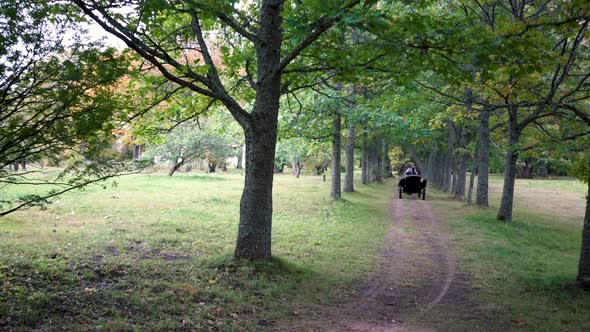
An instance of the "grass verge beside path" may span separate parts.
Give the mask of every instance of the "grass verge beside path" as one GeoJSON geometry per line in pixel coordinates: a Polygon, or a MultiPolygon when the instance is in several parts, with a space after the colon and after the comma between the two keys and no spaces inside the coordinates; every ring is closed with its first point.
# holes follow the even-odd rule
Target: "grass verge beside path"
{"type": "MultiPolygon", "coordinates": [[[[477,300],[487,304],[503,315],[497,319],[508,319],[514,330],[537,331],[590,331],[590,294],[583,292],[574,287],[579,257],[582,216],[577,217],[578,222],[572,222],[575,218],[571,215],[563,216],[552,214],[552,204],[559,205],[560,190],[565,196],[577,197],[578,184],[573,181],[560,187],[552,186],[553,197],[547,197],[542,189],[552,183],[525,181],[527,197],[521,195],[518,203],[524,208],[515,210],[513,223],[501,223],[496,221],[497,206],[482,210],[448,199],[445,194],[431,190],[430,199],[438,214],[449,222],[460,269],[469,273],[478,296],[477,300]],[[525,207],[534,201],[543,202],[545,209],[533,211],[525,207]]],[[[493,198],[492,205],[498,203],[493,198]]]]}
{"type": "Polygon", "coordinates": [[[335,203],[329,200],[329,182],[322,182],[320,177],[306,176],[296,179],[288,175],[277,176],[275,182],[273,238],[274,261],[269,263],[235,262],[231,259],[237,230],[239,203],[244,178],[238,174],[173,176],[153,175],[130,176],[119,179],[117,187],[104,190],[94,187],[83,192],[65,195],[46,210],[32,209],[0,219],[0,330],[164,330],[255,330],[298,315],[300,307],[327,302],[352,290],[354,283],[372,270],[390,220],[388,203],[392,196],[391,183],[358,187],[358,192],[344,195],[344,200],[335,203]]]}

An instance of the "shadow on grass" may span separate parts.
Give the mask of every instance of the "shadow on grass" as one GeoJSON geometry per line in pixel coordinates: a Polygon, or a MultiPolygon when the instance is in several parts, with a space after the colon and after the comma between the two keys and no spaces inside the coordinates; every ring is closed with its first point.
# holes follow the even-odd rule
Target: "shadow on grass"
{"type": "Polygon", "coordinates": [[[217,182],[226,181],[227,179],[220,177],[208,175],[189,175],[185,176],[177,177],[183,180],[195,181],[212,182],[217,182]]]}
{"type": "Polygon", "coordinates": [[[242,269],[250,270],[251,274],[259,277],[264,276],[272,277],[273,279],[277,277],[284,278],[294,278],[299,279],[314,274],[312,270],[303,268],[285,259],[275,256],[268,260],[258,260],[236,259],[232,256],[226,255],[228,256],[222,256],[217,259],[212,261],[210,267],[229,272],[235,272],[242,269]]]}

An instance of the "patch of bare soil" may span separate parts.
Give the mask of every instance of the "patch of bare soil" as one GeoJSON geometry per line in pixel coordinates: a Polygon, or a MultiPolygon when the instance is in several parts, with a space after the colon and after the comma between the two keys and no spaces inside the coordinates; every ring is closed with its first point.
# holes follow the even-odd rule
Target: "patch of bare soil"
{"type": "Polygon", "coordinates": [[[430,202],[411,198],[402,200],[396,199],[392,202],[391,211],[393,222],[387,236],[378,271],[371,278],[360,285],[357,295],[338,304],[328,307],[309,308],[303,318],[294,322],[289,326],[276,329],[282,331],[373,331],[452,331],[497,330],[501,328],[494,318],[494,311],[473,300],[475,289],[470,285],[468,276],[457,271],[455,257],[450,247],[449,232],[446,225],[441,223],[433,213],[430,202]]]}

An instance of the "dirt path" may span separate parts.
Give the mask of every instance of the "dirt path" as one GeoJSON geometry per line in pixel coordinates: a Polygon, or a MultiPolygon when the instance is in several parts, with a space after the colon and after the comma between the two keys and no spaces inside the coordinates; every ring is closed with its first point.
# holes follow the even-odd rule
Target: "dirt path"
{"type": "Polygon", "coordinates": [[[470,297],[474,290],[469,284],[467,277],[457,271],[455,256],[450,248],[448,227],[437,219],[429,202],[416,199],[394,199],[391,206],[392,226],[388,234],[380,263],[380,267],[371,279],[360,285],[358,295],[344,303],[328,308],[314,308],[317,315],[295,323],[292,327],[280,330],[287,331],[441,331],[466,331],[497,328],[492,328],[493,314],[482,305],[473,302],[470,297]]]}

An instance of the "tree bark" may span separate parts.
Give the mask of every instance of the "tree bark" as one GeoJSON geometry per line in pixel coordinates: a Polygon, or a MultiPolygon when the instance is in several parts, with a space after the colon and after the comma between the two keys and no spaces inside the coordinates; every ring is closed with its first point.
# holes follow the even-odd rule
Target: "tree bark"
{"type": "Polygon", "coordinates": [[[489,157],[490,135],[489,121],[490,113],[488,110],[484,110],[479,113],[479,129],[478,160],[477,164],[478,170],[478,179],[476,195],[476,206],[481,207],[489,207],[488,198],[488,193],[489,187],[488,183],[489,173],[489,157]]]}
{"type": "Polygon", "coordinates": [[[133,143],[133,160],[135,160],[135,161],[140,159],[142,152],[142,145],[139,145],[135,143],[133,143]]]}
{"type": "Polygon", "coordinates": [[[368,134],[365,129],[363,129],[362,140],[362,155],[361,172],[361,176],[362,184],[368,184],[369,180],[368,159],[368,134]]]}
{"type": "Polygon", "coordinates": [[[275,165],[274,169],[274,173],[283,173],[285,164],[280,164],[282,165],[275,165]]]}
{"type": "Polygon", "coordinates": [[[518,110],[516,105],[511,105],[508,133],[509,138],[508,149],[505,159],[505,171],[503,189],[501,203],[497,217],[498,220],[508,222],[512,220],[514,189],[516,174],[516,163],[518,156],[517,146],[521,132],[521,130],[518,124],[517,111],[518,110]]]}
{"type": "Polygon", "coordinates": [[[472,204],[473,200],[473,196],[474,186],[475,175],[477,172],[478,165],[477,164],[477,156],[478,154],[477,147],[472,161],[472,165],[469,183],[469,186],[467,198],[467,202],[468,204],[472,204]]]}
{"type": "Polygon", "coordinates": [[[277,135],[278,113],[280,101],[281,75],[279,68],[280,64],[280,53],[282,38],[282,22],[281,13],[283,1],[277,0],[263,2],[261,6],[260,25],[257,38],[262,42],[256,43],[257,71],[257,91],[251,115],[252,120],[243,126],[245,134],[246,149],[245,182],[240,204],[240,218],[235,253],[235,258],[257,259],[271,259],[273,170],[277,135]]]}
{"type": "Polygon", "coordinates": [[[236,169],[241,169],[244,167],[242,166],[243,160],[242,162],[243,154],[243,148],[241,145],[237,150],[237,164],[236,169]]]}
{"type": "Polygon", "coordinates": [[[418,173],[422,175],[422,174],[424,171],[424,166],[422,161],[420,158],[418,153],[413,145],[410,145],[410,151],[411,159],[414,163],[417,169],[418,173]]]}
{"type": "Polygon", "coordinates": [[[380,182],[384,181],[383,180],[383,173],[384,175],[383,166],[383,143],[384,141],[382,137],[379,137],[375,140],[374,145],[374,153],[375,157],[374,172],[375,181],[380,182]]]}
{"type": "Polygon", "coordinates": [[[378,177],[377,175],[378,171],[378,163],[377,146],[374,138],[370,144],[369,143],[368,150],[368,158],[367,156],[368,162],[367,161],[368,167],[368,182],[373,182],[377,181],[378,177]]]}
{"type": "Polygon", "coordinates": [[[184,160],[180,158],[178,158],[177,158],[175,163],[174,164],[171,168],[168,175],[171,176],[184,164],[184,160]],[[180,159],[180,162],[179,160],[180,159]]]}
{"type": "Polygon", "coordinates": [[[384,138],[383,140],[383,145],[382,156],[383,154],[382,161],[382,166],[383,178],[387,178],[392,176],[391,171],[391,163],[388,155],[389,147],[388,142],[387,144],[384,138]]]}
{"type": "Polygon", "coordinates": [[[339,112],[335,112],[333,122],[332,152],[332,174],[331,189],[330,198],[336,200],[341,199],[341,120],[341,116],[339,112]]]}
{"type": "MultiPolygon", "coordinates": [[[[431,150],[432,151],[429,151],[426,163],[426,167],[425,168],[422,176],[426,179],[429,180],[433,179],[433,163],[435,152],[431,150]]],[[[435,184],[435,181],[430,182],[435,184]]]]}
{"type": "Polygon", "coordinates": [[[455,134],[454,125],[449,121],[448,131],[449,129],[449,136],[447,144],[447,153],[445,165],[445,175],[443,179],[443,191],[450,192],[452,188],[452,179],[454,171],[453,172],[454,164],[454,156],[455,134]]]}
{"type": "Polygon", "coordinates": [[[354,192],[354,156],[355,134],[355,129],[356,129],[354,124],[350,124],[348,129],[347,136],[347,141],[345,146],[346,164],[346,170],[344,182],[344,189],[343,187],[344,192],[354,192]]]}
{"type": "Polygon", "coordinates": [[[301,171],[303,167],[303,164],[297,161],[298,162],[293,163],[292,166],[292,172],[295,177],[296,175],[296,178],[299,178],[301,171]]]}
{"type": "Polygon", "coordinates": [[[461,128],[461,131],[459,143],[459,147],[461,148],[461,152],[458,154],[457,167],[456,184],[454,190],[454,198],[463,201],[465,198],[466,179],[467,169],[467,156],[463,150],[464,150],[467,144],[467,137],[468,133],[466,128],[461,128]]]}
{"type": "MultiPolygon", "coordinates": [[[[582,231],[582,241],[581,252],[579,262],[579,266],[577,278],[577,283],[580,288],[590,291],[590,177],[589,175],[588,184],[588,190],[586,198],[586,209],[585,213],[583,226],[582,231]]],[[[589,170],[590,168],[590,159],[589,161],[589,170]]]]}

